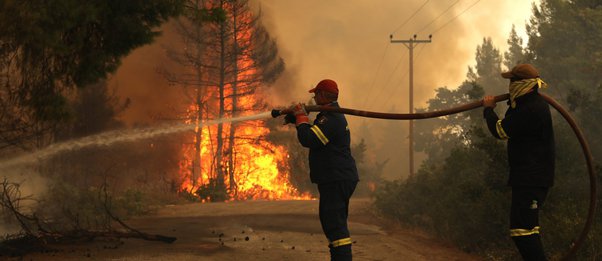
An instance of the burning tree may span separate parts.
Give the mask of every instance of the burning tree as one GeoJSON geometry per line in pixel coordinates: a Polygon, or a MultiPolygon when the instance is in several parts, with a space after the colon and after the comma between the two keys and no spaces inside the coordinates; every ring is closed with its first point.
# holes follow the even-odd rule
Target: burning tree
{"type": "Polygon", "coordinates": [[[298,197],[298,193],[288,180],[287,151],[281,146],[274,145],[265,139],[270,130],[261,120],[241,123],[221,123],[216,126],[201,126],[202,122],[209,120],[249,115],[266,109],[266,104],[262,101],[259,91],[262,86],[272,83],[285,67],[279,53],[275,42],[260,22],[260,15],[253,12],[249,7],[248,0],[236,0],[232,1],[220,0],[188,1],[185,18],[178,21],[177,28],[185,46],[180,50],[170,50],[169,54],[172,59],[186,68],[186,73],[179,74],[165,73],[172,83],[183,86],[191,103],[186,114],[188,123],[199,126],[194,132],[193,143],[184,145],[184,159],[181,165],[182,174],[187,177],[181,189],[197,194],[202,200],[216,200],[258,198],[269,199],[298,197]]]}

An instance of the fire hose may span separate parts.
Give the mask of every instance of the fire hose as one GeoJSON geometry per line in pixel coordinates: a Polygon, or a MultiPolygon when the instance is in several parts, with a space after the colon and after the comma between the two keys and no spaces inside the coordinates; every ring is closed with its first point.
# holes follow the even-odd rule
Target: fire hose
{"type": "MultiPolygon", "coordinates": [[[[577,239],[572,244],[570,249],[563,256],[560,260],[570,260],[582,245],[591,229],[595,215],[597,203],[597,197],[596,177],[593,165],[593,160],[589,146],[581,130],[567,110],[562,107],[559,103],[549,96],[540,93],[541,96],[553,107],[559,112],[571,127],[577,138],[581,146],[587,165],[589,176],[590,194],[589,207],[586,222],[577,239]]],[[[409,120],[433,118],[443,116],[454,114],[474,109],[483,106],[482,100],[479,100],[449,109],[437,111],[418,113],[404,114],[373,112],[344,108],[313,105],[309,106],[305,106],[305,111],[310,112],[323,111],[340,113],[362,117],[395,120],[409,120]]],[[[291,109],[277,110],[272,110],[272,117],[276,118],[281,115],[293,113],[291,109]]],[[[502,94],[494,97],[495,103],[509,99],[509,94],[502,94]]]]}

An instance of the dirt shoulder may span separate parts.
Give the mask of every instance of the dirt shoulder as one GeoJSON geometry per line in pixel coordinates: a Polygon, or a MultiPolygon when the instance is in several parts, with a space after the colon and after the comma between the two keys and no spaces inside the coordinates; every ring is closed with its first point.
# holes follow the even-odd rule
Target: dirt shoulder
{"type": "MultiPolygon", "coordinates": [[[[329,260],[327,241],[322,233],[317,214],[318,201],[249,201],[221,203],[175,205],[163,207],[154,215],[130,220],[126,223],[144,232],[177,237],[177,241],[171,244],[133,239],[126,239],[122,241],[96,241],[92,243],[56,246],[58,251],[46,253],[36,253],[25,256],[23,260],[300,260],[329,260]]],[[[370,201],[366,199],[351,200],[349,224],[353,244],[354,260],[479,260],[479,257],[469,255],[417,232],[386,225],[372,214],[370,201]]]]}

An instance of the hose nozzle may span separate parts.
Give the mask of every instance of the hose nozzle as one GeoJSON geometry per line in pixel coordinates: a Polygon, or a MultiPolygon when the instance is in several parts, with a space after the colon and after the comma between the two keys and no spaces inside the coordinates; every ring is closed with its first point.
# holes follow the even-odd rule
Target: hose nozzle
{"type": "Polygon", "coordinates": [[[275,118],[276,118],[282,115],[282,114],[281,110],[276,109],[272,109],[271,114],[272,117],[275,118]]]}

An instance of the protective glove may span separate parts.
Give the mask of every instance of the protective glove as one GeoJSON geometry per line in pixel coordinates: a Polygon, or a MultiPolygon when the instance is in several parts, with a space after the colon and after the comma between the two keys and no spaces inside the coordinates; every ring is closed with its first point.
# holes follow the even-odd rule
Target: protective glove
{"type": "Polygon", "coordinates": [[[309,120],[307,112],[305,109],[305,107],[303,104],[299,103],[300,104],[295,105],[292,109],[295,116],[295,122],[296,126],[298,126],[302,124],[309,124],[309,120]]]}

